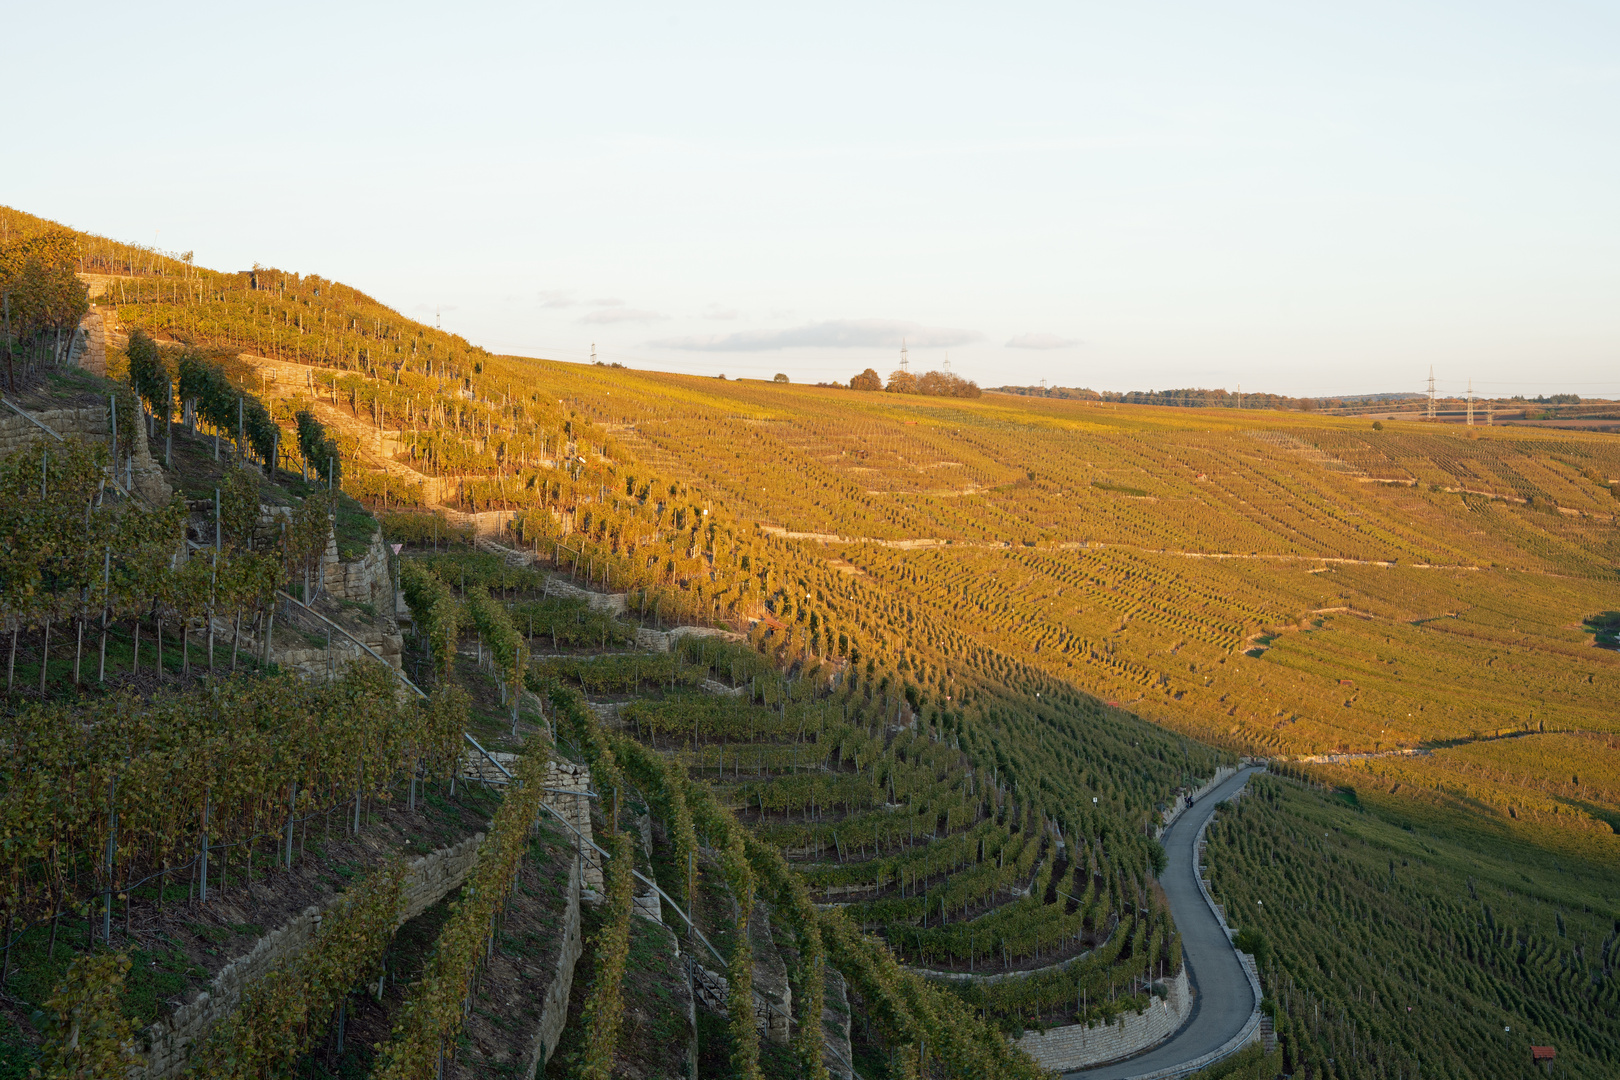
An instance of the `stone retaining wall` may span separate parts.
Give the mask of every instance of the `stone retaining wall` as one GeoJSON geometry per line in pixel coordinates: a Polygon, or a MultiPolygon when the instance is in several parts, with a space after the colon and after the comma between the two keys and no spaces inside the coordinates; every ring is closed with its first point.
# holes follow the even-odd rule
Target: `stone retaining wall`
{"type": "MultiPolygon", "coordinates": [[[[237,1008],[245,988],[272,970],[296,958],[312,943],[322,918],[322,908],[312,905],[290,921],[260,938],[251,952],[229,963],[212,978],[208,989],[175,1010],[167,1022],[157,1021],[144,1032],[146,1064],[130,1069],[129,1080],[161,1080],[181,1074],[187,1067],[190,1049],[203,1040],[216,1023],[237,1008]]],[[[460,885],[478,862],[478,848],[485,836],[480,832],[458,844],[437,850],[410,862],[406,888],[406,908],[402,923],[426,910],[460,885]]],[[[335,896],[327,906],[338,902],[335,896]]]]}
{"type": "Polygon", "coordinates": [[[554,596],[583,601],[591,610],[602,611],[615,616],[624,616],[628,609],[628,596],[624,593],[603,593],[575,586],[557,576],[552,576],[547,579],[545,587],[545,595],[554,596]]]}
{"type": "Polygon", "coordinates": [[[1029,1053],[1044,1069],[1065,1070],[1097,1065],[1130,1056],[1161,1041],[1179,1029],[1191,1015],[1192,997],[1184,968],[1175,977],[1166,981],[1167,998],[1155,998],[1142,1014],[1126,1014],[1116,1022],[1104,1025],[1075,1024],[1054,1028],[1046,1032],[1027,1031],[1014,1043],[1029,1053]]]}
{"type": "MultiPolygon", "coordinates": [[[[744,641],[744,636],[731,631],[712,627],[690,626],[679,626],[666,631],[640,628],[635,631],[635,642],[637,647],[658,653],[668,653],[675,644],[684,637],[720,637],[730,641],[744,641]]],[[[741,693],[723,686],[722,691],[728,693],[741,693]]]]}
{"type": "MultiPolygon", "coordinates": [[[[588,766],[554,759],[548,763],[545,784],[548,789],[544,801],[581,833],[587,841],[592,839],[590,798],[572,795],[567,792],[589,793],[591,786],[591,774],[588,766]]],[[[599,903],[602,897],[603,883],[603,870],[601,857],[587,844],[583,850],[584,869],[581,888],[588,891],[586,900],[599,903]]]]}
{"type": "MultiPolygon", "coordinates": [[[[105,440],[110,436],[108,407],[104,404],[80,407],[39,410],[28,414],[64,438],[77,436],[90,440],[105,440]]],[[[0,456],[4,456],[30,445],[38,438],[50,438],[38,425],[8,408],[0,408],[0,456]]]]}
{"type": "Polygon", "coordinates": [[[570,870],[566,908],[560,931],[563,941],[551,981],[544,996],[540,1022],[525,1057],[526,1064],[519,1074],[527,1080],[535,1080],[554,1052],[566,1022],[575,967],[583,949],[581,926],[581,863],[576,859],[570,870]]]}

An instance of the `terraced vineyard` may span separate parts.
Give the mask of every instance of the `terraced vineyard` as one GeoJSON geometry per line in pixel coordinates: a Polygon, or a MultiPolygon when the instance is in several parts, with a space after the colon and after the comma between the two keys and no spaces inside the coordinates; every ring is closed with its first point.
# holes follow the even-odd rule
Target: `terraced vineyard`
{"type": "MultiPolygon", "coordinates": [[[[99,238],[51,233],[99,293],[109,379],[32,365],[16,400],[30,410],[113,398],[120,438],[26,449],[1,460],[12,539],[3,599],[16,665],[8,681],[5,804],[15,851],[6,906],[26,1010],[12,1009],[11,1060],[61,1067],[120,1056],[124,1021],[175,1020],[174,1003],[316,893],[282,839],[299,813],[345,834],[307,860],[343,932],[252,988],[207,1051],[217,1068],[413,1078],[516,1066],[539,1049],[551,1076],[657,1075],[696,1057],[704,1076],[1033,1076],[1005,1034],[1145,1010],[1182,963],[1152,833],[1182,793],[1243,753],[1272,755],[1294,779],[1268,784],[1214,833],[1216,887],[1236,913],[1263,887],[1286,899],[1258,924],[1278,949],[1262,974],[1294,1065],[1322,1076],[1416,1075],[1443,1056],[1459,1075],[1513,1075],[1487,1018],[1491,1000],[1565,1048],[1570,1075],[1602,1075],[1609,947],[1593,938],[1614,915],[1617,800],[1612,764],[1620,654],[1593,646],[1614,620],[1618,444],[1603,434],[1477,428],[1001,396],[946,399],[681,377],[499,356],[413,323],[349,286],[272,269],[224,275],[99,238]],[[258,637],[369,558],[370,600],[316,600],[342,633],[412,629],[396,661],[433,703],[384,708],[386,695],[351,672],[343,732],[307,726],[325,707],[258,673],[258,637]],[[470,887],[409,913],[391,859],[464,843],[485,831],[470,887]],[[1514,911],[1527,972],[1504,966],[1500,928],[1470,929],[1458,901],[1469,859],[1494,912],[1514,911]],[[138,430],[187,504],[107,497],[102,478],[133,475],[138,430]],[[243,908],[230,913],[167,881],[221,845],[243,908]],[[1448,1033],[1375,1012],[1412,986],[1470,1019],[1448,1033]],[[591,779],[568,820],[535,832],[545,769],[591,779]],[[567,1020],[536,1044],[550,968],[577,947],[582,979],[550,1000],[567,1020]],[[1468,995],[1399,966],[1406,935],[1446,932],[1431,962],[1468,995]],[[202,642],[228,634],[240,685],[203,675],[202,642]],[[1350,821],[1366,842],[1323,863],[1313,830],[1350,821]],[[99,1033],[70,1049],[48,1017],[90,1008],[99,1033]],[[1443,871],[1384,882],[1377,864],[1421,850],[1443,871]],[[135,743],[174,757],[171,787],[133,765],[135,743]],[[1567,957],[1550,943],[1546,913],[1586,936],[1567,957]],[[583,888],[585,941],[556,937],[583,888]],[[253,737],[217,722],[223,685],[253,737]],[[455,755],[459,730],[507,759],[455,755]],[[95,639],[108,650],[93,682],[80,670],[95,639]],[[406,548],[391,566],[372,529],[406,548]]],[[[297,643],[317,653],[320,630],[302,614],[297,643]]],[[[48,225],[5,210],[8,236],[48,225]]]]}
{"type": "Polygon", "coordinates": [[[931,724],[902,696],[820,665],[803,666],[790,681],[761,664],[752,649],[688,637],[669,664],[635,654],[592,660],[540,658],[534,678],[578,689],[619,728],[713,785],[715,792],[759,838],[783,850],[816,899],[878,933],[906,963],[930,972],[1027,973],[998,983],[961,985],[964,998],[1006,1023],[1069,1020],[1076,1012],[1098,1020],[1142,1002],[1135,994],[1179,966],[1179,950],[1150,876],[1161,853],[1136,830],[1119,830],[1117,806],[1145,814],[1140,792],[1163,802],[1189,769],[1206,772],[1220,759],[1126,720],[1100,724],[1067,747],[1077,780],[1099,799],[1062,798],[1053,817],[991,769],[978,770],[960,746],[970,726],[946,716],[931,724]]]}

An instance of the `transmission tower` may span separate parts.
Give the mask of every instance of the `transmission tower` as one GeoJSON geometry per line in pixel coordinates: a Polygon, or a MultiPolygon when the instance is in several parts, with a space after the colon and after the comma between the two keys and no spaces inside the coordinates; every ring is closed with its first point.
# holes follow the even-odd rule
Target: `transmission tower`
{"type": "Polygon", "coordinates": [[[597,363],[596,348],[594,341],[591,346],[590,361],[593,366],[597,363]]]}
{"type": "Polygon", "coordinates": [[[1236,392],[1235,396],[1236,400],[1236,407],[1241,410],[1243,406],[1243,397],[1240,383],[1238,383],[1236,387],[1236,392]]]}
{"type": "Polygon", "coordinates": [[[909,363],[906,343],[906,339],[903,338],[900,362],[900,368],[902,372],[908,371],[909,363]]]}
{"type": "Polygon", "coordinates": [[[1432,364],[1428,378],[1427,395],[1427,419],[1431,421],[1435,420],[1435,385],[1432,364]]]}
{"type": "Polygon", "coordinates": [[[1472,389],[1470,377],[1467,390],[1467,415],[1466,426],[1474,426],[1474,395],[1472,389]]]}
{"type": "Polygon", "coordinates": [[[1494,400],[1487,398],[1486,405],[1486,422],[1487,426],[1494,426],[1494,400]]]}
{"type": "Polygon", "coordinates": [[[943,367],[943,371],[945,374],[949,374],[951,369],[950,366],[949,355],[947,351],[944,356],[943,367]]]}

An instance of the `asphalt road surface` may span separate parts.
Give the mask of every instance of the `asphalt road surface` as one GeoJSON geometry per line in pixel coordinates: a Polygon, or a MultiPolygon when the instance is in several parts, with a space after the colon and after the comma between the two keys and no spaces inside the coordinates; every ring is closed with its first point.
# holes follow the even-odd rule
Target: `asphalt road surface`
{"type": "Polygon", "coordinates": [[[1168,857],[1167,868],[1160,879],[1183,942],[1183,957],[1195,994],[1192,1016],[1177,1033],[1145,1052],[1114,1063],[1064,1074],[1065,1079],[1120,1080],[1169,1068],[1214,1051],[1238,1033],[1251,1017],[1255,1003],[1251,986],[1234,949],[1199,890],[1193,867],[1193,846],[1201,825],[1213,814],[1218,804],[1236,794],[1258,768],[1245,768],[1187,810],[1170,826],[1162,840],[1168,857]]]}

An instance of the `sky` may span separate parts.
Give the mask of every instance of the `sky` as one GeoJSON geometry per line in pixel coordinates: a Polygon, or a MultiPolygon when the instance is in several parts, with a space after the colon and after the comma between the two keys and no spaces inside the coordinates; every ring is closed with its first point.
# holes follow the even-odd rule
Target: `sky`
{"type": "Polygon", "coordinates": [[[0,157],[0,203],[229,270],[261,264],[338,279],[495,351],[705,374],[841,381],[869,366],[887,375],[906,343],[913,372],[944,366],[985,386],[1038,383],[1120,390],[1195,386],[1318,395],[1421,390],[1432,364],[1440,392],[1620,394],[1620,3],[1549,0],[994,4],[382,5],[22,4],[5,3],[8,112],[0,157]]]}

